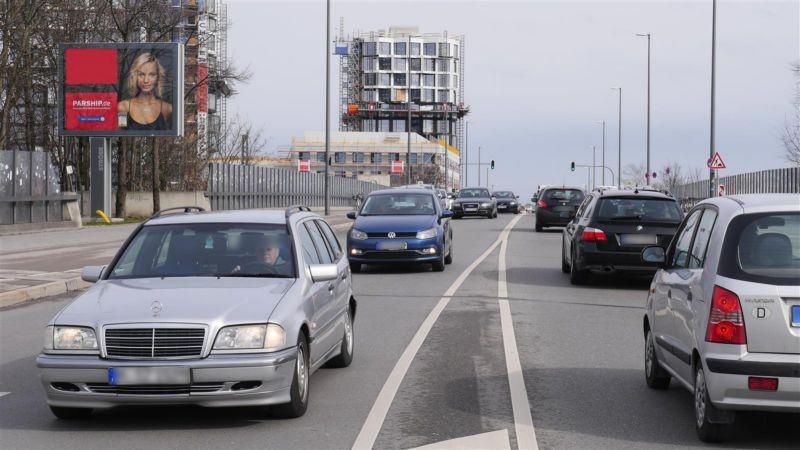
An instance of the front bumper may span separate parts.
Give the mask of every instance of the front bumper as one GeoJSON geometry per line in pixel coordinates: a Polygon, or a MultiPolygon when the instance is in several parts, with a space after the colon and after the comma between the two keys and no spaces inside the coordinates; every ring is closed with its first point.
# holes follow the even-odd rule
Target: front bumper
{"type": "Polygon", "coordinates": [[[352,262],[366,264],[419,263],[430,263],[440,260],[444,249],[442,243],[436,238],[420,240],[409,238],[401,238],[391,239],[392,243],[405,242],[405,249],[395,250],[379,250],[380,245],[391,240],[380,238],[371,238],[360,241],[348,239],[348,260],[352,262]],[[430,249],[435,249],[435,253],[430,253],[430,249]]]}
{"type": "Polygon", "coordinates": [[[453,205],[452,212],[457,216],[487,216],[491,215],[494,209],[492,206],[485,207],[480,205],[476,206],[465,207],[462,205],[453,205]]]}
{"type": "Polygon", "coordinates": [[[800,412],[800,355],[747,353],[739,358],[730,355],[720,354],[708,355],[703,361],[710,400],[720,409],[735,410],[749,410],[787,412],[800,412]],[[778,378],[778,387],[776,391],[750,390],[747,382],[750,376],[778,378]]]}
{"type": "Polygon", "coordinates": [[[503,203],[498,203],[497,206],[498,212],[509,212],[518,213],[519,211],[519,205],[517,204],[512,205],[503,203]]]}
{"type": "Polygon", "coordinates": [[[147,405],[190,404],[211,407],[223,407],[282,404],[290,401],[290,389],[294,373],[296,349],[292,348],[279,352],[264,354],[247,354],[213,355],[202,359],[180,360],[108,360],[93,356],[39,354],[36,360],[48,404],[54,406],[104,409],[120,405],[147,405]],[[174,366],[188,367],[191,375],[191,385],[145,385],[123,386],[109,385],[109,369],[127,367],[159,367],[174,366]]]}

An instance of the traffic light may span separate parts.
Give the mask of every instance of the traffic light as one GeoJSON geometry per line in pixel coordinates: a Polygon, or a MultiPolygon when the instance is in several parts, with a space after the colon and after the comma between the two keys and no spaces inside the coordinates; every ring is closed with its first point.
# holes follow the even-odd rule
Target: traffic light
{"type": "Polygon", "coordinates": [[[571,171],[575,171],[575,163],[573,160],[571,163],[571,171]]]}
{"type": "Polygon", "coordinates": [[[490,168],[493,170],[495,167],[495,162],[496,161],[492,160],[491,159],[490,168]]]}

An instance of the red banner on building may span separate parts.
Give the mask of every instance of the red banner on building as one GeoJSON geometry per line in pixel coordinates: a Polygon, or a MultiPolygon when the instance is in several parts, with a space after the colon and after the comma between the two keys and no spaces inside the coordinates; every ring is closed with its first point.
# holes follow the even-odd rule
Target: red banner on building
{"type": "Polygon", "coordinates": [[[402,161],[392,161],[391,166],[391,173],[403,173],[404,171],[404,162],[402,161]]]}
{"type": "Polygon", "coordinates": [[[197,90],[197,108],[198,112],[208,112],[208,83],[207,85],[208,71],[206,64],[198,64],[198,82],[199,84],[197,90]]]}
{"type": "Polygon", "coordinates": [[[301,172],[310,172],[310,160],[298,160],[298,170],[301,172]]]}
{"type": "Polygon", "coordinates": [[[113,92],[83,92],[79,93],[65,93],[65,130],[81,130],[92,131],[96,130],[111,131],[118,129],[117,118],[117,94],[113,92]]]}

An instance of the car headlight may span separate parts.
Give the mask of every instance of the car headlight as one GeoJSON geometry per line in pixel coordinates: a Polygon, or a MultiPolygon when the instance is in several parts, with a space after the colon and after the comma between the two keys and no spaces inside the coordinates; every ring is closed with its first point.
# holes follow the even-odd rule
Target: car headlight
{"type": "Polygon", "coordinates": [[[485,203],[481,203],[481,206],[485,208],[492,207],[492,203],[488,202],[483,202],[485,203]]]}
{"type": "Polygon", "coordinates": [[[438,234],[436,227],[421,231],[416,233],[416,239],[428,239],[436,237],[438,234]]]}
{"type": "Polygon", "coordinates": [[[271,324],[249,325],[225,327],[219,331],[213,347],[214,350],[230,350],[257,349],[276,350],[284,347],[285,343],[285,332],[279,324],[271,324]]]}
{"type": "Polygon", "coordinates": [[[353,228],[350,233],[350,237],[353,239],[358,240],[365,240],[368,238],[367,233],[364,232],[360,230],[353,228]]]}
{"type": "Polygon", "coordinates": [[[45,330],[44,350],[98,350],[98,345],[96,335],[93,329],[86,327],[58,326],[48,326],[45,330]]]}
{"type": "Polygon", "coordinates": [[[512,201],[510,203],[511,207],[512,206],[516,205],[516,202],[512,201]]]}

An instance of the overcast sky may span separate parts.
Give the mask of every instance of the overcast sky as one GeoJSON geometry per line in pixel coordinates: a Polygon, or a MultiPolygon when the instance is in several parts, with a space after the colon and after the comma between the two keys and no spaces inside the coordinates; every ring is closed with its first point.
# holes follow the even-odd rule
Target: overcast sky
{"type": "MultiPolygon", "coordinates": [[[[602,144],[600,120],[606,120],[606,164],[617,172],[618,97],[612,86],[622,86],[622,165],[644,163],[646,156],[646,40],[635,33],[651,33],[651,166],[658,172],[667,162],[678,161],[685,167],[705,167],[709,148],[712,1],[472,1],[430,0],[423,2],[371,0],[364,2],[332,0],[332,34],[338,35],[339,18],[344,16],[345,32],[378,30],[402,25],[418,26],[421,32],[447,32],[465,35],[465,103],[470,106],[469,161],[476,162],[478,146],[482,146],[482,160],[495,159],[497,166],[490,179],[497,189],[511,189],[528,198],[538,184],[586,184],[586,169],[570,172],[568,162],[591,163],[591,145],[596,145],[599,165],[602,144]]],[[[782,156],[781,129],[792,112],[792,98],[796,83],[789,66],[800,58],[800,1],[717,1],[716,143],[729,169],[721,171],[721,175],[788,166],[782,156]]],[[[324,131],[325,56],[325,1],[255,1],[227,0],[229,21],[228,54],[239,67],[248,67],[254,75],[248,84],[237,85],[238,95],[229,100],[229,117],[238,113],[264,129],[272,152],[306,131],[324,131]]],[[[331,85],[332,130],[338,130],[338,58],[333,57],[331,85]]],[[[469,184],[477,184],[477,169],[471,169],[469,184]]]]}

